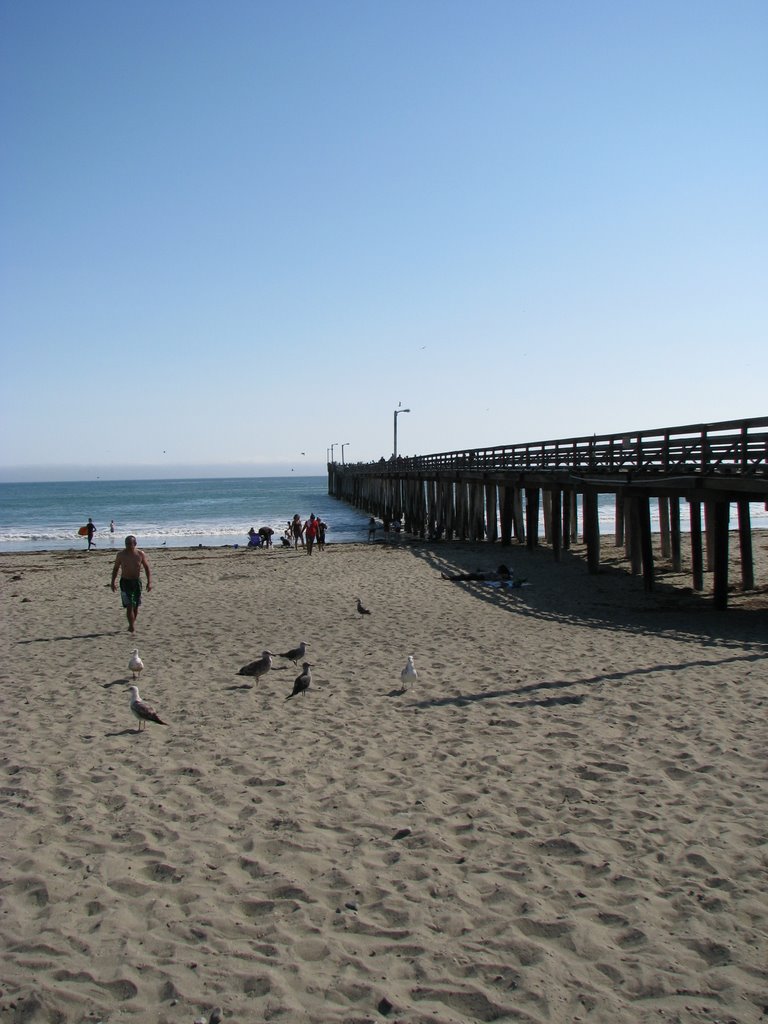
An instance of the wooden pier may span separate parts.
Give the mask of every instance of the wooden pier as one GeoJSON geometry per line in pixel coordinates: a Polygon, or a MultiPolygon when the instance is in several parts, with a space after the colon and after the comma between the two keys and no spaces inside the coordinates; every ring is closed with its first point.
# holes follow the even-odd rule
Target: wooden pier
{"type": "Polygon", "coordinates": [[[543,511],[544,538],[557,560],[578,536],[580,518],[589,572],[599,572],[601,540],[598,521],[598,496],[604,494],[615,495],[615,544],[625,548],[634,573],[641,574],[647,591],[654,587],[654,559],[651,530],[651,501],[658,501],[662,553],[678,572],[681,567],[681,500],[689,506],[693,589],[703,590],[705,568],[714,572],[714,607],[727,607],[730,505],[737,507],[742,586],[747,591],[754,587],[750,502],[768,503],[768,417],[483,448],[344,465],[332,461],[328,466],[328,493],[382,519],[402,516],[405,532],[421,537],[524,544],[532,550],[540,543],[539,526],[543,511]]]}

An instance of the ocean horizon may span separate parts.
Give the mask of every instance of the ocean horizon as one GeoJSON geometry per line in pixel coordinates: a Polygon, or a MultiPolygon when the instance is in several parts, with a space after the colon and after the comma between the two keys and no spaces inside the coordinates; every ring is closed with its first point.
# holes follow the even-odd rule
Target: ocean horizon
{"type": "MultiPolygon", "coordinates": [[[[126,534],[136,534],[140,544],[146,548],[246,545],[248,529],[270,526],[278,539],[296,512],[304,522],[312,512],[328,523],[327,544],[366,542],[369,514],[327,494],[327,476],[256,477],[67,481],[27,483],[0,483],[0,553],[53,550],[78,550],[88,546],[78,531],[91,517],[96,525],[95,548],[121,548],[126,534]]],[[[614,532],[614,496],[601,495],[598,509],[601,534],[614,532]]],[[[751,503],[752,524],[755,529],[768,528],[768,513],[762,503],[751,503]]],[[[687,503],[681,502],[681,530],[689,530],[687,503]]],[[[652,502],[652,530],[659,530],[657,506],[652,502]]],[[[736,527],[735,505],[732,509],[731,529],[736,527]]]]}
{"type": "Polygon", "coordinates": [[[366,539],[368,515],[328,495],[326,476],[255,477],[68,481],[25,483],[0,483],[0,552],[77,549],[87,547],[87,541],[77,533],[90,517],[96,526],[95,548],[121,547],[127,533],[135,534],[142,546],[149,548],[230,545],[246,545],[250,527],[270,526],[278,539],[296,512],[305,520],[313,512],[328,523],[328,542],[347,543],[366,539]]]}

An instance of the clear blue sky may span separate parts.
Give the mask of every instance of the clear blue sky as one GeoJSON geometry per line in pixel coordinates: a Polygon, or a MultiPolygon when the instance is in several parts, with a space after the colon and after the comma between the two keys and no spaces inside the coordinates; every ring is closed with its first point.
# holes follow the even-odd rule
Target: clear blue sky
{"type": "Polygon", "coordinates": [[[768,4],[765,0],[598,2],[407,0],[325,2],[6,0],[0,6],[0,336],[2,340],[0,477],[88,477],[107,468],[119,476],[221,467],[221,472],[321,472],[331,443],[347,443],[346,460],[389,457],[397,403],[413,410],[398,419],[401,455],[768,414],[768,4]]]}

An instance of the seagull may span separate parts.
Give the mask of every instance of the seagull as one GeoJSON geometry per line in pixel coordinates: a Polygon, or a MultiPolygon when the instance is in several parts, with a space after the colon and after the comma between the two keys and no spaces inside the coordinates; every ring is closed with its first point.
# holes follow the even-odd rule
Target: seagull
{"type": "Polygon", "coordinates": [[[272,654],[269,650],[264,650],[261,657],[245,666],[240,669],[237,674],[241,675],[259,677],[268,672],[272,666],[272,654]]]}
{"type": "Polygon", "coordinates": [[[359,597],[357,597],[357,609],[358,613],[362,616],[371,614],[370,610],[365,607],[362,603],[359,597]]]}
{"type": "Polygon", "coordinates": [[[148,721],[154,722],[160,725],[168,725],[161,720],[154,708],[145,702],[140,697],[138,687],[133,684],[130,688],[131,694],[130,707],[132,712],[139,721],[139,731],[141,731],[148,721]]]}
{"type": "Polygon", "coordinates": [[[418,674],[415,668],[414,661],[414,655],[409,655],[406,664],[402,670],[400,675],[402,686],[401,692],[405,693],[407,689],[416,682],[418,678],[418,674]]]}
{"type": "Polygon", "coordinates": [[[296,665],[304,656],[306,652],[306,648],[308,645],[305,641],[301,641],[298,647],[297,647],[279,655],[279,656],[292,661],[296,665]]]}
{"type": "Polygon", "coordinates": [[[144,668],[143,662],[139,655],[138,649],[133,649],[128,666],[129,670],[133,673],[133,679],[135,680],[144,668]]]}
{"type": "Polygon", "coordinates": [[[292,692],[286,699],[287,700],[298,694],[305,693],[308,689],[311,683],[311,668],[310,663],[304,661],[302,673],[296,678],[292,692]]]}

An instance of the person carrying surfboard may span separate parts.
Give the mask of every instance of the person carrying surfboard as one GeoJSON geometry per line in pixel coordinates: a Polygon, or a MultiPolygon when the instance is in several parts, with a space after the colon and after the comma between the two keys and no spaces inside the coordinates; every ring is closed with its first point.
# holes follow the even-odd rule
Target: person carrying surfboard
{"type": "Polygon", "coordinates": [[[93,542],[93,537],[97,529],[93,523],[92,518],[89,517],[88,522],[86,525],[85,530],[88,541],[88,550],[95,546],[93,542]]]}

